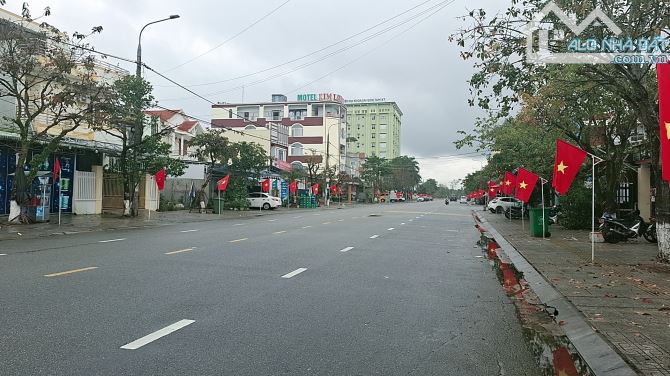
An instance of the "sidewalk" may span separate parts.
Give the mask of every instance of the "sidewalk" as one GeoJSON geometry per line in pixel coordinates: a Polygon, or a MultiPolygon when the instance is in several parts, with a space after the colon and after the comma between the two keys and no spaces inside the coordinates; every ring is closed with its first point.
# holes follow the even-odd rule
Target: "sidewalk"
{"type": "MultiPolygon", "coordinates": [[[[190,213],[186,210],[167,212],[152,212],[150,220],[144,212],[139,217],[131,218],[126,218],[116,214],[90,215],[78,215],[66,214],[62,215],[61,226],[58,225],[57,215],[51,215],[51,222],[24,225],[0,223],[0,241],[6,240],[35,238],[56,235],[64,235],[77,233],[123,229],[154,227],[208,221],[240,219],[271,215],[290,214],[323,210],[333,210],[339,208],[332,206],[328,208],[305,209],[293,208],[280,208],[269,211],[252,210],[244,211],[223,211],[221,215],[209,213],[201,214],[196,212],[190,213]]],[[[6,217],[1,220],[6,221],[6,217]]]]}
{"type": "Polygon", "coordinates": [[[589,325],[604,337],[623,358],[642,375],[670,375],[670,265],[656,263],[657,245],[648,243],[643,239],[616,244],[596,243],[595,264],[591,264],[591,245],[588,231],[573,231],[554,226],[550,227],[551,237],[546,239],[530,237],[527,220],[523,230],[521,220],[508,220],[504,216],[478,211],[477,215],[485,220],[501,235],[561,294],[583,314],[589,325]]]}

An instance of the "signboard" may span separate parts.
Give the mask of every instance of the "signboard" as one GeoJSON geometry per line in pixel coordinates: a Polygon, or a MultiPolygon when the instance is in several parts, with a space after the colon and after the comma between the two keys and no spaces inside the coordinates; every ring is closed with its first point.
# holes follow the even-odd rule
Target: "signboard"
{"type": "Polygon", "coordinates": [[[291,172],[292,170],[292,165],[289,163],[285,161],[279,160],[273,160],[273,166],[278,168],[283,171],[291,172]]]}
{"type": "Polygon", "coordinates": [[[281,199],[285,199],[288,198],[289,192],[289,185],[287,181],[282,181],[281,186],[281,199]]]}
{"type": "Polygon", "coordinates": [[[278,180],[273,180],[272,183],[272,189],[274,190],[278,189],[278,180]]]}
{"type": "Polygon", "coordinates": [[[345,104],[364,103],[370,103],[387,102],[386,98],[373,98],[371,99],[357,99],[345,100],[344,102],[345,104]]]}
{"type": "Polygon", "coordinates": [[[297,101],[303,102],[326,101],[336,102],[340,103],[344,103],[344,100],[342,96],[337,94],[331,93],[323,93],[319,94],[297,94],[297,101]]]}

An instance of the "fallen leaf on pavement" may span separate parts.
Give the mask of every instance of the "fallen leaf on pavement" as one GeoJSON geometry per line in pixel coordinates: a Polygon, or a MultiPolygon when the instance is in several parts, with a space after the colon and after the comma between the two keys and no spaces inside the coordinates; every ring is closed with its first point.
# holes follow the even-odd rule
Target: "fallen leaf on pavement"
{"type": "Polygon", "coordinates": [[[652,315],[646,312],[636,311],[633,313],[635,313],[639,315],[646,316],[650,316],[652,315]]]}

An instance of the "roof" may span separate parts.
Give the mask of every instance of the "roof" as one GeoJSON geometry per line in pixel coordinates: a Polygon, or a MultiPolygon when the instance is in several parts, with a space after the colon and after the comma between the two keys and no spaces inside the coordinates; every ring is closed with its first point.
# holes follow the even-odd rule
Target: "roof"
{"type": "Polygon", "coordinates": [[[175,109],[177,110],[150,110],[144,111],[146,115],[153,116],[158,116],[162,122],[166,122],[175,115],[178,114],[183,114],[183,110],[179,109],[175,109]]]}
{"type": "Polygon", "coordinates": [[[176,128],[179,130],[184,132],[188,132],[199,123],[196,121],[188,121],[188,120],[183,122],[176,128]]]}

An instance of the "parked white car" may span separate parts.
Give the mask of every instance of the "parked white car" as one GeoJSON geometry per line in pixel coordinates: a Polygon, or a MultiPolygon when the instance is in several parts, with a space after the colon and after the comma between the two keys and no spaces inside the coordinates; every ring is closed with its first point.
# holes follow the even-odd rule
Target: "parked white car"
{"type": "Polygon", "coordinates": [[[515,198],[511,197],[498,197],[491,200],[487,205],[487,209],[493,213],[503,213],[509,208],[513,206],[521,206],[521,201],[515,198]]]}
{"type": "Polygon", "coordinates": [[[466,196],[461,196],[459,200],[459,203],[462,204],[467,204],[468,202],[468,200],[466,196]]]}
{"type": "Polygon", "coordinates": [[[265,210],[274,209],[282,204],[280,198],[272,196],[266,193],[258,192],[254,193],[250,193],[247,199],[250,208],[261,208],[265,210]]]}

